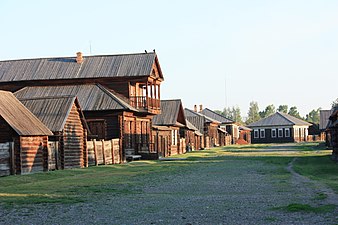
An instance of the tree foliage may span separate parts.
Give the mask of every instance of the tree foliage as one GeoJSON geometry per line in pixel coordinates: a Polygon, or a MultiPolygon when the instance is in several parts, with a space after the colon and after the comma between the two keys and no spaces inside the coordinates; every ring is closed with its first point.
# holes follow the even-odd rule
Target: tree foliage
{"type": "Polygon", "coordinates": [[[332,107],[333,108],[338,107],[338,97],[337,99],[333,101],[331,105],[332,107]]]}
{"type": "Polygon", "coordinates": [[[306,121],[311,122],[309,123],[319,124],[320,120],[320,112],[321,108],[317,108],[319,109],[313,110],[306,115],[306,121]]]}
{"type": "Polygon", "coordinates": [[[276,111],[275,107],[272,103],[271,105],[268,105],[263,111],[259,112],[259,114],[261,118],[265,118],[275,113],[276,111]]]}
{"type": "Polygon", "coordinates": [[[296,106],[292,106],[294,107],[291,107],[288,113],[288,114],[297,118],[302,119],[302,117],[300,115],[296,106]]]}
{"type": "Polygon", "coordinates": [[[258,103],[253,101],[251,102],[250,103],[250,108],[249,106],[248,116],[246,122],[246,124],[249,124],[257,121],[261,119],[261,118],[259,114],[259,110],[258,103]]]}
{"type": "Polygon", "coordinates": [[[277,110],[279,112],[284,113],[288,113],[288,105],[280,105],[277,110]]]}
{"type": "Polygon", "coordinates": [[[239,123],[241,124],[243,123],[241,115],[241,111],[239,107],[237,106],[233,106],[232,108],[228,107],[223,109],[222,115],[229,119],[239,123]]]}

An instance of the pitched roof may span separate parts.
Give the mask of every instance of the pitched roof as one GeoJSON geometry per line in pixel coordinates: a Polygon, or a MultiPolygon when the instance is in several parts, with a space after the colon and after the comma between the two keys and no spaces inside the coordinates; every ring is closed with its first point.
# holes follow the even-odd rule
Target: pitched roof
{"type": "Polygon", "coordinates": [[[184,112],[185,110],[186,119],[202,133],[204,133],[205,120],[206,120],[204,116],[197,113],[189,109],[185,108],[184,112]]]}
{"type": "Polygon", "coordinates": [[[45,80],[76,79],[83,78],[101,78],[124,77],[148,76],[152,74],[153,65],[156,64],[159,70],[160,78],[163,79],[163,75],[155,52],[149,53],[140,53],[132,54],[110,55],[84,56],[84,61],[80,64],[76,62],[76,57],[43,58],[0,61],[0,82],[26,81],[45,80]]]}
{"type": "Polygon", "coordinates": [[[161,100],[161,114],[155,115],[153,118],[153,124],[156,125],[164,125],[171,126],[180,125],[180,124],[184,126],[186,125],[186,122],[182,104],[181,100],[177,99],[175,100],[161,100]],[[180,116],[182,117],[182,121],[180,120],[180,116]]]}
{"type": "Polygon", "coordinates": [[[286,126],[293,125],[310,126],[311,124],[307,122],[292,116],[291,115],[279,112],[277,112],[273,114],[256,122],[249,124],[248,127],[255,127],[274,126],[286,126]]]}
{"type": "Polygon", "coordinates": [[[207,108],[203,109],[200,113],[210,118],[218,121],[224,124],[234,123],[234,121],[227,118],[222,115],[219,114],[207,108]]]}
{"type": "Polygon", "coordinates": [[[91,111],[114,110],[123,110],[138,111],[134,107],[130,106],[122,97],[98,84],[90,84],[88,85],[79,85],[57,86],[48,86],[26,87],[16,92],[15,91],[15,96],[21,99],[25,99],[41,97],[62,96],[76,96],[78,99],[83,111],[91,111]]]}
{"type": "Polygon", "coordinates": [[[0,116],[14,129],[17,134],[25,136],[48,135],[54,135],[46,126],[15,97],[11,92],[0,91],[0,116]]]}
{"type": "Polygon", "coordinates": [[[320,118],[319,129],[321,130],[325,130],[327,127],[329,122],[329,118],[333,111],[332,109],[330,110],[320,110],[320,118]]]}
{"type": "Polygon", "coordinates": [[[53,96],[55,97],[24,99],[19,99],[26,107],[46,125],[51,131],[55,132],[62,131],[74,103],[76,104],[76,97],[72,96],[67,96],[57,97],[53,96]]]}

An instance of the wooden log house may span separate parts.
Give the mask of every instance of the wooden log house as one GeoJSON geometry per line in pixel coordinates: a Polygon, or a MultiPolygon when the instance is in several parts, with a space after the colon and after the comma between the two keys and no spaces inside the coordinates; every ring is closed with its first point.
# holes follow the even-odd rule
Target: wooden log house
{"type": "Polygon", "coordinates": [[[185,153],[185,140],[184,136],[180,138],[180,129],[186,127],[186,120],[181,100],[177,99],[178,100],[161,100],[161,114],[154,116],[153,121],[153,134],[154,146],[158,153],[159,157],[165,157],[173,155],[185,153]]]}
{"type": "Polygon", "coordinates": [[[186,121],[186,127],[180,129],[180,135],[185,138],[187,149],[187,151],[201,150],[201,139],[203,138],[203,134],[192,124],[187,120],[186,121]]]}
{"type": "Polygon", "coordinates": [[[219,146],[219,133],[218,128],[221,123],[220,122],[210,118],[198,112],[197,111],[197,107],[195,104],[194,110],[187,109],[186,107],[185,112],[185,113],[187,120],[197,128],[203,135],[203,137],[200,144],[202,149],[207,148],[207,149],[212,147],[219,146]]]}
{"type": "MultiPolygon", "coordinates": [[[[90,89],[83,92],[88,92],[85,99],[77,96],[82,107],[90,129],[92,134],[104,139],[119,138],[121,143],[121,154],[125,155],[126,148],[134,154],[139,154],[146,158],[151,158],[156,155],[153,146],[151,131],[151,120],[153,116],[160,113],[160,85],[163,80],[163,76],[156,52],[145,53],[114,55],[84,56],[80,53],[75,57],[46,58],[0,61],[0,69],[2,72],[0,82],[0,89],[14,92],[26,87],[55,87],[62,91],[67,93],[68,86],[73,85],[71,89],[84,88],[80,85],[92,85],[90,89]],[[106,101],[92,97],[92,95],[106,95],[110,96],[106,101]],[[90,104],[93,107],[85,107],[90,104]],[[101,94],[94,92],[99,91],[101,94]]],[[[45,93],[39,97],[49,96],[49,93],[45,93]]]]}
{"type": "Polygon", "coordinates": [[[210,118],[219,122],[220,122],[219,129],[218,128],[219,134],[219,146],[223,146],[231,144],[235,144],[239,138],[239,125],[234,121],[233,120],[229,119],[222,115],[217,113],[205,107],[204,110],[202,105],[200,105],[200,113],[210,118]]]}
{"type": "MultiPolygon", "coordinates": [[[[132,107],[123,100],[124,97],[108,90],[99,84],[93,85],[89,84],[87,85],[50,86],[30,87],[26,87],[15,93],[18,98],[37,98],[45,97],[49,95],[54,96],[77,96],[92,136],[97,140],[111,140],[116,138],[120,140],[120,157],[124,162],[126,154],[125,150],[133,149],[137,149],[143,146],[148,146],[150,133],[151,117],[147,116],[143,117],[136,108],[132,107]]],[[[136,154],[139,152],[135,152],[131,154],[136,154]]]]}
{"type": "Polygon", "coordinates": [[[77,168],[88,167],[87,139],[87,125],[84,116],[77,98],[73,96],[51,96],[53,97],[21,98],[19,100],[41,121],[53,132],[54,136],[49,137],[48,160],[48,169],[51,170],[58,169],[77,168]]]}
{"type": "Polygon", "coordinates": [[[4,91],[0,91],[0,176],[15,174],[24,174],[33,172],[44,171],[48,169],[47,149],[48,141],[48,136],[53,135],[53,133],[17,99],[15,97],[12,93],[4,91]]]}

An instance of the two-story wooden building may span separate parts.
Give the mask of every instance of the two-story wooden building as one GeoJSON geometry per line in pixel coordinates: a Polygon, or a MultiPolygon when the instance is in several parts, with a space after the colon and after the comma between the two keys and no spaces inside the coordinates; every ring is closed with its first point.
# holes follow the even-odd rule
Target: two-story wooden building
{"type": "Polygon", "coordinates": [[[17,92],[20,97],[27,98],[34,96],[41,97],[71,95],[78,97],[92,134],[96,135],[98,139],[120,138],[122,159],[125,154],[125,149],[132,149],[135,154],[139,154],[146,158],[156,154],[155,150],[152,145],[151,120],[153,116],[160,113],[160,85],[163,80],[163,76],[156,52],[146,53],[115,55],[84,56],[80,53],[75,57],[44,58],[0,61],[0,89],[15,92],[27,88],[21,92],[17,92]]]}

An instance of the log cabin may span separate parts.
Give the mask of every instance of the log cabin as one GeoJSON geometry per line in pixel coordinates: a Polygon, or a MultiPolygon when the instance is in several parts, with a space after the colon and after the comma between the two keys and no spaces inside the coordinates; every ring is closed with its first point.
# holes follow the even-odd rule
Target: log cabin
{"type": "Polygon", "coordinates": [[[123,162],[126,158],[126,151],[130,151],[131,148],[134,152],[127,154],[144,154],[145,157],[150,155],[155,158],[155,153],[147,151],[149,148],[151,116],[145,116],[136,109],[127,103],[124,97],[110,90],[110,91],[99,84],[89,84],[85,85],[50,86],[26,87],[16,92],[15,94],[19,99],[44,97],[53,96],[77,96],[78,100],[83,112],[91,134],[95,136],[95,139],[102,140],[120,139],[120,156],[123,162]]]}
{"type": "Polygon", "coordinates": [[[32,113],[10,92],[0,91],[0,176],[15,174],[25,174],[33,172],[44,171],[48,169],[47,151],[48,137],[54,134],[32,113]]]}
{"type": "Polygon", "coordinates": [[[160,84],[164,79],[156,52],[131,54],[109,55],[85,56],[79,51],[75,57],[42,58],[0,61],[0,89],[15,92],[26,87],[34,88],[37,87],[54,87],[60,90],[68,91],[70,85],[79,87],[81,89],[84,87],[80,85],[92,85],[89,90],[80,90],[82,92],[87,92],[87,99],[83,99],[76,95],[79,99],[92,134],[104,139],[109,139],[116,136],[120,139],[122,156],[124,156],[127,149],[132,154],[139,154],[146,158],[151,158],[156,155],[152,144],[151,125],[151,120],[153,116],[161,112],[160,101],[160,84]],[[110,96],[107,102],[96,98],[92,98],[92,94],[97,95],[95,91],[99,91],[103,95],[110,96]],[[85,105],[92,105],[91,109],[86,108],[85,105]],[[107,109],[104,108],[109,105],[107,109]]]}
{"type": "Polygon", "coordinates": [[[256,122],[250,124],[247,126],[253,130],[251,134],[251,143],[277,143],[300,142],[306,142],[308,138],[307,139],[308,133],[308,129],[311,124],[307,122],[287,114],[279,112],[275,112],[277,113],[271,115],[256,122]]]}
{"type": "Polygon", "coordinates": [[[197,107],[195,104],[194,110],[187,109],[186,107],[185,112],[185,113],[187,120],[197,128],[203,135],[203,137],[200,144],[201,145],[201,149],[219,146],[219,132],[218,128],[221,123],[217,121],[198,112],[197,111],[197,107]]]}
{"type": "Polygon", "coordinates": [[[252,129],[249,128],[244,126],[239,125],[239,137],[236,141],[236,144],[243,145],[251,144],[251,133],[252,129]]]}
{"type": "Polygon", "coordinates": [[[186,121],[186,125],[188,125],[184,128],[181,128],[180,131],[180,135],[185,138],[187,149],[187,151],[201,150],[201,140],[203,136],[203,134],[192,124],[187,120],[186,121]]]}
{"type": "Polygon", "coordinates": [[[204,108],[201,104],[200,107],[200,113],[212,119],[220,122],[219,129],[219,136],[220,143],[218,145],[223,146],[231,144],[235,144],[239,138],[239,125],[234,121],[230,119],[226,118],[226,117],[207,108],[202,109],[204,108]],[[229,139],[228,135],[232,136],[230,137],[231,141],[227,140],[229,139]]]}
{"type": "Polygon", "coordinates": [[[185,153],[185,137],[180,137],[180,129],[186,127],[186,120],[181,100],[177,99],[178,100],[161,100],[161,114],[154,116],[153,121],[153,135],[154,145],[158,150],[159,157],[165,157],[173,155],[185,153]]]}
{"type": "Polygon", "coordinates": [[[87,139],[87,132],[88,128],[84,116],[77,98],[73,96],[53,96],[49,97],[23,98],[18,99],[41,121],[53,132],[54,136],[49,137],[48,160],[48,170],[75,168],[82,168],[88,166],[87,139]]]}

